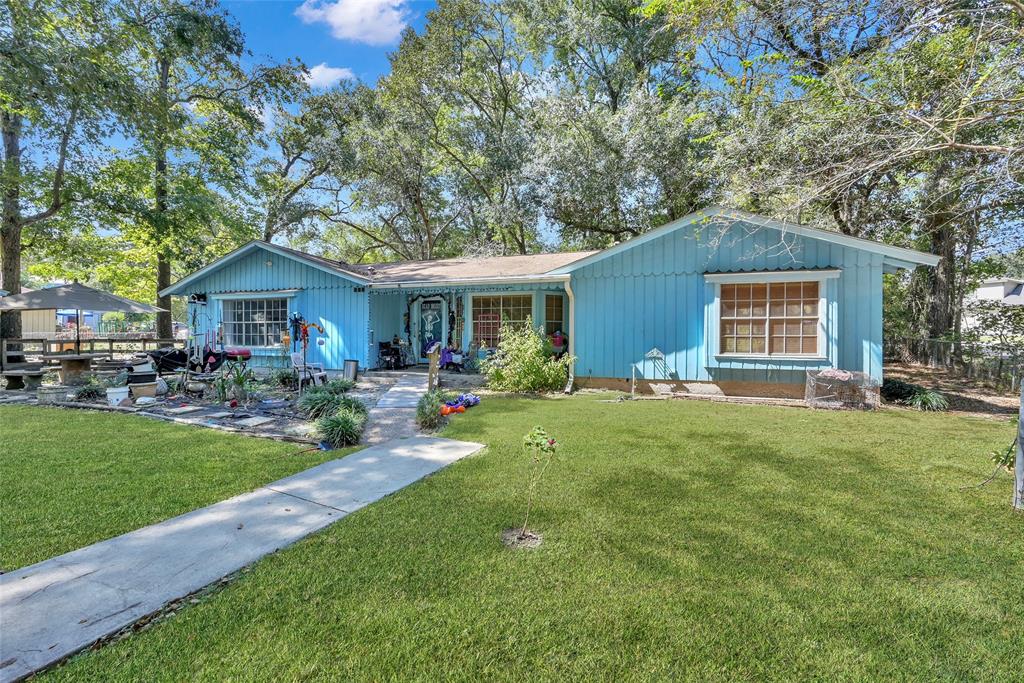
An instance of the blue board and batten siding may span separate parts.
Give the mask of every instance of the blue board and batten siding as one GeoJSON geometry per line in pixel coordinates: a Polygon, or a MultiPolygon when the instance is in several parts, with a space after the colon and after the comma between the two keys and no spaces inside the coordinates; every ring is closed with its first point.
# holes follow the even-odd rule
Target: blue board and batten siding
{"type": "Polygon", "coordinates": [[[704,381],[803,383],[806,369],[833,367],[865,372],[880,381],[882,372],[882,255],[817,239],[734,223],[728,227],[696,225],[682,228],[578,268],[571,273],[576,303],[575,348],[577,377],[630,378],[634,367],[641,378],[704,381]],[[825,300],[823,360],[719,357],[719,349],[716,285],[706,280],[705,273],[815,269],[840,268],[839,278],[823,280],[825,300]],[[644,354],[655,346],[666,355],[665,367],[643,361],[644,354]]]}
{"type": "MultiPolygon", "coordinates": [[[[404,287],[369,283],[298,256],[286,256],[270,245],[252,244],[171,289],[175,295],[206,294],[210,303],[196,325],[199,336],[216,330],[221,318],[221,297],[291,290],[288,308],[324,325],[324,345],[310,345],[310,360],[338,370],[346,359],[357,359],[362,367],[375,366],[377,343],[405,336],[404,317],[411,296],[434,294],[461,297],[464,326],[462,347],[471,345],[473,296],[515,292],[532,294],[534,324],[544,324],[544,295],[563,295],[566,328],[569,312],[564,283],[551,275],[569,278],[575,304],[573,339],[576,377],[628,379],[636,371],[641,379],[752,383],[802,384],[806,370],[830,367],[863,372],[878,381],[882,375],[882,271],[938,260],[906,250],[886,253],[879,246],[802,231],[788,232],[741,219],[696,221],[662,229],[551,272],[542,281],[497,282],[493,284],[442,282],[404,287]],[[727,273],[758,273],[757,278],[771,282],[773,272],[809,271],[792,277],[819,280],[822,297],[819,354],[809,357],[719,355],[718,284],[727,273]],[[645,361],[644,355],[655,346],[665,354],[665,362],[645,361]]],[[[281,364],[285,358],[279,346],[253,350],[267,364],[281,364]]]]}
{"type": "MultiPolygon", "coordinates": [[[[368,295],[364,285],[279,254],[260,248],[227,262],[223,266],[188,285],[186,294],[205,293],[209,301],[196,321],[200,339],[209,331],[211,339],[222,319],[221,296],[229,296],[240,292],[255,293],[294,289],[299,290],[289,295],[288,312],[298,311],[308,320],[317,322],[324,327],[324,335],[312,331],[307,360],[332,369],[341,369],[345,359],[357,359],[362,367],[366,367],[368,346],[367,323],[369,314],[368,295]],[[321,346],[315,341],[322,338],[325,343],[321,346]]],[[[280,346],[254,350],[256,365],[281,365],[288,362],[280,346]]]]}

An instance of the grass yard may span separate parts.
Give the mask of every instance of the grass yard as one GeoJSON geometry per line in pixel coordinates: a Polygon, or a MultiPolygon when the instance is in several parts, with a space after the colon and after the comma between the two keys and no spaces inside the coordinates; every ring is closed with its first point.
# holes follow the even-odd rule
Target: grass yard
{"type": "Polygon", "coordinates": [[[243,437],[207,429],[184,426],[124,414],[25,406],[0,406],[0,567],[5,571],[31,564],[239,494],[333,458],[337,453],[312,452],[295,455],[307,446],[243,437]]]}
{"type": "MultiPolygon", "coordinates": [[[[1018,577],[1024,564],[1024,522],[1008,510],[1011,485],[1007,476],[980,492],[956,490],[989,474],[988,452],[1009,443],[1012,430],[1007,422],[890,410],[869,414],[691,402],[602,403],[594,396],[540,400],[490,399],[454,421],[446,436],[484,441],[490,448],[343,520],[325,531],[261,561],[234,583],[144,632],[73,660],[48,677],[78,681],[482,679],[901,680],[1018,680],[1024,663],[1021,633],[1024,598],[1018,577]],[[537,551],[509,551],[499,543],[499,532],[521,520],[526,462],[520,450],[522,435],[538,423],[563,443],[530,521],[546,540],[537,551]]],[[[78,481],[58,485],[76,498],[78,481]]]]}

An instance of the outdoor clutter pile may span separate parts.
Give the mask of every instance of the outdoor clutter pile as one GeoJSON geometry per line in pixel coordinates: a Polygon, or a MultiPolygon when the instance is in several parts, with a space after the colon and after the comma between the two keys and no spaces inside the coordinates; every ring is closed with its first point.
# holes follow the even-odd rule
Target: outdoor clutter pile
{"type": "Polygon", "coordinates": [[[454,400],[446,402],[440,409],[441,416],[447,416],[458,413],[465,413],[468,408],[480,404],[480,398],[473,394],[467,393],[459,396],[454,400]]]}

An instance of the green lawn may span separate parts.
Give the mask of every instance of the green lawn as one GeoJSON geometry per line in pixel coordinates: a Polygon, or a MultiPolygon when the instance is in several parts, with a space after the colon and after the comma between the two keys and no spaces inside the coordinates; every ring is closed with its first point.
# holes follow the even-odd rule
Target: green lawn
{"type": "Polygon", "coordinates": [[[54,679],[109,681],[462,679],[923,680],[1018,680],[1024,659],[1021,637],[1024,520],[1009,513],[1010,481],[1005,477],[981,492],[956,489],[989,473],[988,452],[1009,442],[1012,427],[995,421],[897,411],[870,414],[688,402],[601,403],[595,396],[541,400],[490,399],[455,420],[445,435],[486,442],[490,449],[422,481],[261,562],[236,582],[149,630],[76,659],[51,673],[54,679]],[[522,519],[525,460],[520,451],[521,436],[534,424],[542,424],[564,444],[558,461],[549,471],[531,525],[545,535],[544,545],[535,551],[510,551],[499,543],[499,532],[522,519]]]}
{"type": "Polygon", "coordinates": [[[24,406],[0,406],[0,567],[6,572],[239,494],[338,456],[320,451],[296,455],[306,445],[288,444],[161,422],[136,416],[100,412],[24,406]]]}

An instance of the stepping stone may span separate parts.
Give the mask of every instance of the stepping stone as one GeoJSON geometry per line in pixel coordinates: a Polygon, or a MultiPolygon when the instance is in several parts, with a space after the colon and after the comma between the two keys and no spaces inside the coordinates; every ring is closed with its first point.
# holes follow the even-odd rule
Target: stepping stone
{"type": "Polygon", "coordinates": [[[283,434],[294,436],[307,436],[315,431],[315,426],[308,423],[303,423],[301,424],[286,426],[281,430],[283,434]]]}
{"type": "Polygon", "coordinates": [[[210,419],[220,419],[229,418],[233,416],[234,414],[228,411],[218,411],[216,412],[210,413],[205,416],[210,419]]]}
{"type": "Polygon", "coordinates": [[[171,408],[164,411],[166,414],[175,415],[179,415],[186,414],[198,411],[203,410],[203,408],[199,406],[180,406],[182,407],[171,408]]]}
{"type": "Polygon", "coordinates": [[[244,427],[257,427],[275,421],[275,418],[267,417],[251,417],[239,420],[233,424],[244,427]]]}

